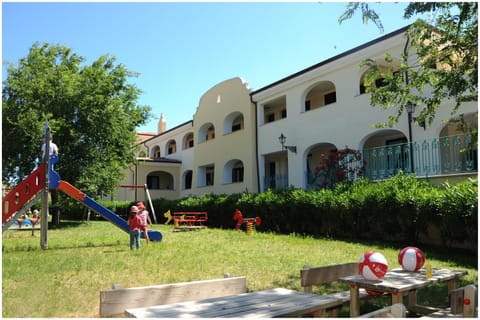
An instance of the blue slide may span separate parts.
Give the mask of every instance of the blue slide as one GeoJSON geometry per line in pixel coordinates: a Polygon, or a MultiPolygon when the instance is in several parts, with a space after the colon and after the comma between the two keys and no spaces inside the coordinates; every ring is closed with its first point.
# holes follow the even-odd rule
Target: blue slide
{"type": "MultiPolygon", "coordinates": [[[[58,155],[52,155],[50,159],[49,170],[49,187],[52,189],[56,189],[60,190],[74,199],[80,202],[84,205],[93,210],[118,227],[128,233],[130,232],[128,222],[112,211],[97,202],[66,181],[60,180],[60,176],[53,169],[53,165],[58,162],[58,155]]],[[[161,232],[156,230],[148,230],[148,236],[151,241],[161,241],[163,237],[161,232]]],[[[141,237],[145,238],[144,232],[141,237]]]]}

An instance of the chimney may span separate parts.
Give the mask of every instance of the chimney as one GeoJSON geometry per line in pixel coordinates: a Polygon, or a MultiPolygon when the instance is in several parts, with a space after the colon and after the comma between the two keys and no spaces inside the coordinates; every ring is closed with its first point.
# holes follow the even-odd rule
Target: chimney
{"type": "Polygon", "coordinates": [[[162,133],[166,131],[166,121],[164,116],[163,113],[161,113],[159,122],[158,123],[157,132],[158,134],[162,133]]]}

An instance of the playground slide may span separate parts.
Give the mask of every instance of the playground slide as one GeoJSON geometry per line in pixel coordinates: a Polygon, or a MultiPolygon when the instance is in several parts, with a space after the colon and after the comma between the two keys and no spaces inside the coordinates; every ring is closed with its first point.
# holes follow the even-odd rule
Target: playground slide
{"type": "MultiPolygon", "coordinates": [[[[65,181],[61,180],[60,179],[57,189],[60,190],[74,199],[93,210],[118,227],[128,233],[129,233],[129,227],[128,222],[112,211],[103,206],[96,201],[91,198],[72,185],[65,181]]],[[[148,230],[148,235],[151,241],[162,241],[162,233],[156,230],[148,230]]],[[[144,237],[143,233],[141,237],[144,237]]]]}

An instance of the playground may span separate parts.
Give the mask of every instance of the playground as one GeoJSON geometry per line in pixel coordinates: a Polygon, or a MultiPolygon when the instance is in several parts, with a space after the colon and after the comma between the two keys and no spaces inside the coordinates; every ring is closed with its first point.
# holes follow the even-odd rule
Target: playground
{"type": "MultiPolygon", "coordinates": [[[[220,278],[227,272],[235,276],[247,276],[247,291],[256,291],[276,287],[282,287],[301,291],[299,270],[305,265],[326,265],[358,260],[363,253],[370,250],[380,250],[395,268],[399,248],[377,243],[356,243],[326,239],[318,239],[296,235],[280,235],[256,232],[250,235],[242,231],[207,228],[198,232],[173,232],[173,225],[154,225],[153,229],[161,231],[165,238],[160,242],[151,243],[147,246],[143,239],[142,250],[131,252],[128,247],[128,235],[107,221],[93,221],[87,224],[76,221],[64,221],[65,227],[49,231],[49,250],[42,250],[39,245],[39,232],[33,238],[30,231],[7,230],[3,235],[3,287],[2,292],[4,317],[98,317],[99,307],[99,291],[111,289],[114,283],[126,287],[132,287],[220,278]]],[[[437,252],[423,248],[434,267],[468,269],[468,275],[462,278],[465,284],[475,282],[478,276],[476,268],[477,256],[437,252]]],[[[435,286],[428,292],[419,292],[419,301],[443,289],[435,286]]],[[[342,288],[330,287],[331,292],[338,291],[342,288]]],[[[440,295],[440,304],[445,304],[444,296],[440,295]]],[[[343,315],[348,316],[348,310],[343,315]]]]}
{"type": "MultiPolygon", "coordinates": [[[[365,252],[374,250],[381,251],[392,268],[396,267],[398,253],[402,246],[387,245],[379,242],[356,242],[318,238],[295,234],[281,235],[269,232],[258,232],[254,229],[262,224],[260,217],[242,214],[238,208],[233,214],[234,228],[225,230],[206,227],[208,212],[169,212],[162,216],[173,224],[162,224],[163,218],[149,229],[148,234],[152,241],[148,244],[143,240],[142,250],[131,252],[128,247],[129,238],[127,222],[121,217],[61,178],[53,167],[61,159],[56,155],[52,155],[3,198],[2,289],[3,307],[1,316],[9,318],[34,317],[79,317],[92,318],[99,317],[99,292],[114,287],[126,288],[222,278],[225,274],[247,277],[247,293],[279,287],[302,292],[299,270],[306,265],[318,266],[356,262],[365,252]],[[63,221],[61,228],[48,230],[46,220],[48,189],[57,189],[102,216],[107,221],[63,221]],[[27,210],[41,198],[42,202],[41,217],[29,225],[27,219],[22,218],[27,210]],[[203,230],[200,232],[173,232],[177,230],[203,230]],[[38,232],[33,232],[37,224],[41,227],[38,232]]],[[[429,262],[435,268],[460,269],[469,273],[461,279],[459,286],[477,282],[477,257],[465,253],[423,247],[429,262]]],[[[441,293],[446,290],[446,284],[439,283],[418,291],[418,301],[424,304],[445,307],[449,304],[441,293]]],[[[388,298],[380,298],[361,306],[362,314],[388,305],[388,298]]],[[[348,289],[347,283],[318,288],[314,293],[323,295],[348,289]]],[[[342,310],[340,316],[348,317],[348,310],[342,310]]]]}

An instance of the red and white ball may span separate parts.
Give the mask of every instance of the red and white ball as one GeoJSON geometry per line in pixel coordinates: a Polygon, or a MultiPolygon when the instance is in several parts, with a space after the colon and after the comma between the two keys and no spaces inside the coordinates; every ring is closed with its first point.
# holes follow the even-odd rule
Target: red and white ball
{"type": "Polygon", "coordinates": [[[422,268],[425,262],[425,256],[423,252],[419,249],[413,246],[409,246],[402,249],[398,256],[398,260],[403,269],[409,271],[417,271],[422,268]]]}
{"type": "Polygon", "coordinates": [[[385,275],[388,269],[388,263],[385,257],[380,252],[371,251],[364,254],[361,258],[359,262],[359,272],[365,279],[370,280],[378,280],[382,279],[385,275]]]}

